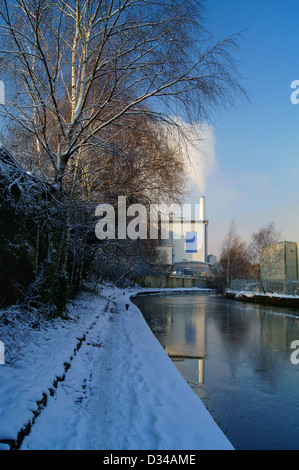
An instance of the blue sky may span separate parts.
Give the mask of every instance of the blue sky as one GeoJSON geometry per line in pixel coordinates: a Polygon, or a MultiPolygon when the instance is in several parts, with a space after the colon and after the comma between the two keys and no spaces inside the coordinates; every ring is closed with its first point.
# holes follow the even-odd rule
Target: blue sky
{"type": "Polygon", "coordinates": [[[252,0],[248,3],[237,0],[206,0],[209,11],[207,26],[214,34],[216,39],[221,39],[234,33],[244,31],[240,50],[236,57],[243,80],[242,84],[249,94],[250,102],[238,100],[234,109],[220,112],[213,122],[213,130],[215,141],[215,165],[206,179],[205,191],[207,210],[207,216],[210,220],[209,252],[219,254],[220,245],[233,219],[242,238],[249,239],[252,232],[272,220],[283,233],[283,240],[299,241],[299,106],[291,103],[291,82],[299,79],[299,0],[252,0]]]}

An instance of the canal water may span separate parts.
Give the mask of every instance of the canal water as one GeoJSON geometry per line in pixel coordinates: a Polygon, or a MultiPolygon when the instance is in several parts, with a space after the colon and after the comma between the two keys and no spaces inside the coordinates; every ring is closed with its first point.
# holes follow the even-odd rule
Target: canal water
{"type": "MultiPolygon", "coordinates": [[[[297,311],[237,302],[206,294],[139,297],[133,301],[141,311],[149,326],[178,369],[194,391],[202,400],[214,419],[236,449],[241,450],[299,450],[299,365],[292,364],[291,357],[295,350],[291,348],[292,341],[299,340],[299,315],[297,311]]],[[[175,393],[175,389],[168,392],[175,393]]]]}

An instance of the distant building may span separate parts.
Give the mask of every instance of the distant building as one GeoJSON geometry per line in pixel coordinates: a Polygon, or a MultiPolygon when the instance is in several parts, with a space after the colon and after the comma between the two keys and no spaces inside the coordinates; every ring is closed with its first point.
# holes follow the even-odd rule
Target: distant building
{"type": "Polygon", "coordinates": [[[205,216],[205,197],[200,197],[200,204],[196,206],[197,210],[194,219],[186,219],[182,217],[169,219],[169,239],[162,241],[161,249],[164,253],[166,260],[165,264],[172,268],[174,272],[189,274],[199,274],[210,270],[211,265],[208,260],[208,221],[205,216]]]}
{"type": "Polygon", "coordinates": [[[294,280],[299,280],[299,243],[284,241],[270,246],[262,250],[261,255],[261,276],[263,280],[281,280],[285,281],[294,280]]]}
{"type": "Polygon", "coordinates": [[[211,254],[209,255],[208,255],[207,259],[208,263],[212,265],[213,266],[215,266],[217,261],[217,260],[216,256],[215,256],[211,254]]]}

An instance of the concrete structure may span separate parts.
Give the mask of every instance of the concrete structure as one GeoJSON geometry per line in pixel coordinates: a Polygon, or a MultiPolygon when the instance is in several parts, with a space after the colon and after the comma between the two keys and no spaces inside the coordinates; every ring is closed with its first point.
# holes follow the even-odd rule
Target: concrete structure
{"type": "Polygon", "coordinates": [[[183,272],[191,274],[197,274],[200,272],[209,270],[211,265],[208,262],[208,221],[205,214],[205,198],[201,196],[199,205],[195,205],[195,217],[193,218],[180,217],[174,217],[169,220],[169,239],[163,240],[161,248],[166,258],[166,265],[173,266],[173,270],[177,272],[183,272]]]}
{"type": "Polygon", "coordinates": [[[261,255],[261,276],[263,280],[272,280],[295,281],[299,279],[299,243],[284,241],[270,246],[262,250],[261,255]]]}

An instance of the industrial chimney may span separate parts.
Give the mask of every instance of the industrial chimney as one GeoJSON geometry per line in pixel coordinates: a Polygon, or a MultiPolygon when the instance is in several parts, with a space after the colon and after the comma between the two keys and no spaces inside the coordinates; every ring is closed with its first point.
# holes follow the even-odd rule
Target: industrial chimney
{"type": "Polygon", "coordinates": [[[205,197],[202,196],[200,199],[200,210],[199,219],[200,221],[204,221],[205,219],[205,197]]]}

